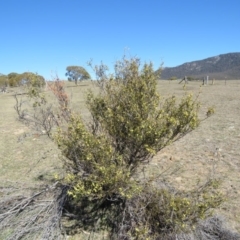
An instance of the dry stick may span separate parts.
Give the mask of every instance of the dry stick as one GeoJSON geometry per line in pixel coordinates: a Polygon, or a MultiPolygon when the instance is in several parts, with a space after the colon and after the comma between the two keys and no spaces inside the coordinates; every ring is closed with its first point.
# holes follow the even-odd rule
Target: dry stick
{"type": "MultiPolygon", "coordinates": [[[[58,194],[54,193],[57,188],[58,182],[57,182],[52,185],[47,187],[43,190],[37,193],[30,197],[26,198],[19,203],[7,210],[7,212],[0,214],[0,229],[2,230],[7,227],[15,230],[8,239],[21,239],[22,237],[26,237],[32,239],[31,235],[42,234],[42,239],[55,239],[54,235],[58,238],[62,237],[61,231],[61,227],[60,220],[62,215],[63,205],[65,201],[66,195],[66,187],[62,186],[61,188],[58,188],[58,194]],[[42,195],[47,193],[54,194],[54,199],[45,201],[41,200],[39,202],[38,198],[42,195]],[[17,216],[19,218],[17,221],[17,216]],[[40,222],[37,221],[40,220],[40,222]]],[[[13,196],[12,200],[13,201],[17,198],[13,196]]],[[[2,204],[5,205],[3,201],[0,205],[2,204]]]]}
{"type": "Polygon", "coordinates": [[[24,210],[32,201],[34,198],[40,195],[45,192],[47,191],[45,190],[42,191],[37,193],[31,197],[24,200],[28,203],[25,203],[24,202],[24,201],[19,204],[15,206],[7,212],[2,214],[0,214],[0,218],[1,220],[1,216],[7,215],[10,214],[24,210]],[[22,206],[24,204],[23,203],[26,205],[22,206]],[[22,207],[20,207],[21,205],[22,207]]]}

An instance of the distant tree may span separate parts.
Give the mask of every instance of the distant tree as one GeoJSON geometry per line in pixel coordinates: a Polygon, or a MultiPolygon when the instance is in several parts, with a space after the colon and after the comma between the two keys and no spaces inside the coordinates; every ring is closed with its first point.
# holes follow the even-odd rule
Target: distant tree
{"type": "Polygon", "coordinates": [[[79,81],[87,79],[90,79],[91,78],[90,74],[86,71],[86,69],[80,66],[69,66],[66,68],[66,72],[67,71],[65,75],[68,76],[68,80],[70,81],[74,81],[77,86],[77,82],[79,79],[79,81]]]}
{"type": "Polygon", "coordinates": [[[10,72],[7,76],[8,78],[8,82],[10,87],[14,87],[17,86],[20,80],[20,76],[19,76],[20,74],[13,72],[11,74],[10,72]]]}
{"type": "Polygon", "coordinates": [[[42,76],[37,74],[38,73],[26,72],[25,72],[21,74],[13,72],[7,75],[8,79],[8,83],[10,87],[15,87],[21,85],[25,85],[37,87],[41,87],[45,85],[45,80],[42,76]]]}
{"type": "Polygon", "coordinates": [[[25,72],[20,75],[20,79],[21,79],[19,84],[25,84],[29,86],[38,87],[43,87],[45,84],[45,80],[43,76],[39,75],[36,73],[29,72],[25,72]]]}
{"type": "Polygon", "coordinates": [[[0,87],[7,86],[8,84],[8,79],[6,75],[0,74],[0,87]]]}

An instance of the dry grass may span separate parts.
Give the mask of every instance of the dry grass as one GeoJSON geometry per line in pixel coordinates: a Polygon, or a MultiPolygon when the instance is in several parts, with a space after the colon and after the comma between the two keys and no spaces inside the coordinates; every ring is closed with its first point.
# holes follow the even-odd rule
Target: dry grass
{"type": "MultiPolygon", "coordinates": [[[[240,88],[240,81],[228,81],[226,86],[223,81],[216,81],[214,85],[210,85],[200,87],[201,82],[190,82],[187,86],[186,90],[197,94],[201,91],[199,99],[202,104],[200,115],[203,117],[209,106],[214,106],[216,112],[213,116],[202,122],[198,129],[197,129],[178,141],[166,148],[157,155],[152,162],[152,166],[159,171],[169,168],[178,170],[175,174],[170,176],[171,180],[180,188],[189,188],[198,181],[203,179],[214,171],[216,176],[222,179],[222,191],[227,194],[227,200],[218,212],[224,215],[229,221],[230,225],[240,232],[240,181],[239,177],[240,165],[240,150],[239,146],[240,136],[240,104],[240,96],[239,92],[240,88]]],[[[159,92],[165,95],[172,94],[179,96],[183,95],[182,86],[175,82],[162,82],[159,86],[159,92]]]]}
{"type": "MultiPolygon", "coordinates": [[[[189,188],[199,180],[203,180],[205,176],[214,170],[216,176],[220,177],[223,182],[221,187],[223,192],[227,193],[227,201],[218,212],[226,217],[232,227],[240,232],[240,205],[238,204],[240,200],[240,180],[239,176],[240,164],[240,150],[239,146],[240,136],[240,96],[239,92],[240,88],[240,81],[228,81],[226,86],[224,81],[215,81],[216,84],[200,87],[201,82],[190,82],[186,87],[186,91],[194,93],[196,96],[201,91],[199,100],[202,104],[201,113],[203,119],[208,106],[214,106],[216,113],[210,118],[202,122],[200,127],[183,138],[169,146],[162,151],[155,157],[150,166],[152,173],[158,173],[162,172],[166,169],[176,170],[176,172],[168,176],[178,188],[189,188]]],[[[13,107],[15,103],[12,92],[0,95],[0,131],[1,135],[0,140],[0,178],[1,186],[20,182],[27,187],[50,181],[55,173],[61,174],[62,164],[58,155],[59,153],[54,144],[46,137],[33,134],[17,120],[17,116],[13,107]]],[[[68,84],[67,90],[71,97],[72,104],[73,108],[82,113],[87,120],[88,113],[84,104],[85,90],[90,87],[96,91],[92,84],[88,83],[84,83],[76,87],[72,84],[68,84]]],[[[160,81],[158,87],[159,92],[165,97],[172,95],[179,97],[184,94],[183,85],[175,81],[160,81]]]]}

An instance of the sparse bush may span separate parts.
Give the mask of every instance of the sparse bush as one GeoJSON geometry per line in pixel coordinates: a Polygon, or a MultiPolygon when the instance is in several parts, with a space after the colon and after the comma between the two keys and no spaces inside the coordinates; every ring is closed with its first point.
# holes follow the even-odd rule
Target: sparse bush
{"type": "Polygon", "coordinates": [[[46,96],[42,89],[39,85],[31,84],[24,87],[24,91],[27,95],[19,93],[21,94],[16,93],[14,96],[16,101],[16,105],[14,107],[17,112],[20,121],[24,123],[34,131],[37,131],[41,134],[47,134],[51,138],[54,129],[55,131],[57,126],[58,128],[64,122],[68,121],[70,114],[70,110],[68,107],[69,99],[64,89],[64,83],[58,80],[54,82],[47,85],[57,100],[57,104],[47,100],[46,96]]]}
{"type": "Polygon", "coordinates": [[[53,83],[49,82],[48,85],[48,87],[54,95],[58,101],[60,107],[62,111],[67,111],[69,108],[69,101],[70,101],[69,97],[65,91],[64,86],[64,82],[62,81],[60,81],[57,77],[56,81],[52,82],[53,83]]]}

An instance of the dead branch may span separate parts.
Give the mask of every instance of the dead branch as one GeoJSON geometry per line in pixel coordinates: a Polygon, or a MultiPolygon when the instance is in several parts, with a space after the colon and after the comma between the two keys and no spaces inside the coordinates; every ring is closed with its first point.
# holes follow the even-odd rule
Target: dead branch
{"type": "MultiPolygon", "coordinates": [[[[59,127],[62,123],[67,121],[70,115],[70,112],[67,106],[68,102],[67,98],[62,99],[58,99],[60,107],[56,107],[51,103],[46,102],[43,98],[38,96],[33,99],[29,98],[29,95],[27,94],[24,96],[18,94],[14,94],[14,96],[16,103],[14,107],[17,113],[19,120],[31,129],[43,135],[47,134],[46,135],[51,138],[52,131],[55,127],[59,127]]],[[[63,90],[58,94],[61,96],[65,96],[63,90]]],[[[58,93],[53,93],[56,94],[58,93]]]]}
{"type": "Polygon", "coordinates": [[[64,239],[64,232],[61,224],[61,220],[63,208],[67,195],[67,186],[62,186],[57,182],[50,186],[42,187],[38,192],[28,195],[16,194],[17,189],[13,187],[1,188],[0,193],[4,194],[4,198],[1,198],[0,205],[0,239],[16,240],[19,239],[64,239]]]}

